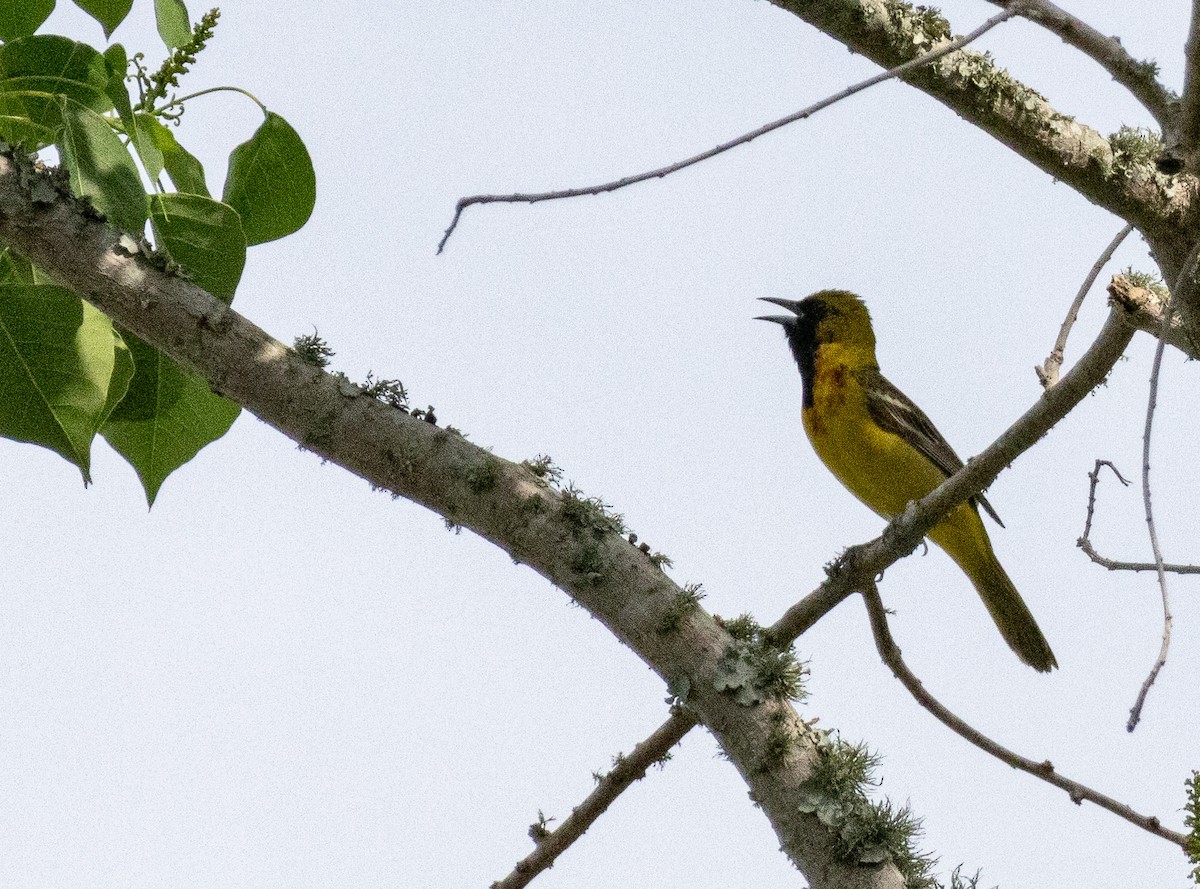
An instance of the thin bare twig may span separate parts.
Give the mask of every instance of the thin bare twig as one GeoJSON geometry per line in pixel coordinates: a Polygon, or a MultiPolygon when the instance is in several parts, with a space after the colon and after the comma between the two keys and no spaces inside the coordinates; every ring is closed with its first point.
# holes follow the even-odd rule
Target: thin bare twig
{"type": "Polygon", "coordinates": [[[1057,383],[1067,341],[1083,302],[1102,269],[1111,259],[1117,248],[1133,230],[1135,226],[1131,223],[1125,226],[1113,239],[1098,258],[1080,288],[1062,324],[1052,351],[1042,366],[1035,366],[1035,371],[1043,388],[1049,388],[1057,383]]]}
{"type": "Polygon", "coordinates": [[[1187,839],[1184,835],[1165,827],[1156,816],[1142,815],[1123,803],[1058,773],[1050,760],[1038,762],[1015,753],[986,736],[968,724],[933,697],[906,664],[888,626],[886,612],[874,581],[863,585],[862,592],[877,649],[882,659],[918,703],[959,736],[1012,767],[1026,772],[1064,790],[1077,805],[1087,800],[1153,834],[1185,849],[1187,839]]]}
{"type": "MultiPolygon", "coordinates": [[[[1159,376],[1166,343],[1164,329],[1158,338],[1151,375],[1143,442],[1143,462],[1142,471],[1143,499],[1148,530],[1161,593],[1163,612],[1163,631],[1159,654],[1140,690],[1127,722],[1127,731],[1132,732],[1140,721],[1142,709],[1149,691],[1166,662],[1170,645],[1173,621],[1163,560],[1153,515],[1150,480],[1150,454],[1153,419],[1156,408],[1159,376]]],[[[1169,323],[1171,305],[1181,288],[1188,285],[1200,259],[1200,241],[1198,241],[1187,258],[1176,279],[1164,307],[1163,328],[1169,323]]],[[[1194,41],[1189,37],[1189,57],[1194,41]]],[[[1199,26],[1194,19],[1193,32],[1199,26]]],[[[1200,0],[1197,0],[1197,9],[1200,10],[1200,0]]]]}
{"type": "Polygon", "coordinates": [[[1027,0],[1013,0],[1012,7],[989,19],[973,31],[895,67],[880,73],[809,106],[694,156],[668,165],[601,184],[577,188],[535,193],[517,193],[502,195],[475,195],[459,199],[451,222],[439,243],[436,252],[440,255],[456,228],[464,210],[471,205],[494,203],[534,203],[610,192],[647,180],[664,177],[706,160],[789,124],[808,117],[854,94],[928,64],[967,45],[991,29],[1021,12],[1020,4],[1027,0]]]}
{"type": "Polygon", "coordinates": [[[536,849],[518,863],[507,877],[491,884],[491,889],[521,889],[540,873],[552,866],[559,856],[585,832],[626,788],[644,776],[648,768],[663,761],[668,752],[697,724],[694,717],[682,711],[677,711],[652,734],[636,746],[630,754],[618,757],[612,770],[599,779],[596,787],[555,830],[535,836],[536,849]]]}
{"type": "MultiPolygon", "coordinates": [[[[1116,82],[1125,87],[1153,116],[1164,132],[1169,131],[1172,117],[1170,103],[1174,97],[1156,78],[1157,69],[1153,62],[1135,60],[1125,49],[1117,38],[1104,35],[1091,26],[1047,0],[1025,0],[1021,15],[1057,35],[1066,43],[1085,53],[1104,68],[1116,82]]],[[[1016,5],[1016,0],[988,0],[996,5],[1006,9],[1016,5]]]]}
{"type": "MultiPolygon", "coordinates": [[[[1084,531],[1077,544],[1092,561],[1109,570],[1138,572],[1145,571],[1156,571],[1159,566],[1151,562],[1134,562],[1110,559],[1098,553],[1091,542],[1090,537],[1095,508],[1097,491],[1101,467],[1107,466],[1125,487],[1130,484],[1110,460],[1097,459],[1093,471],[1089,473],[1089,489],[1084,531]]],[[[1186,574],[1200,574],[1200,565],[1162,563],[1162,569],[1169,573],[1186,574]]]]}

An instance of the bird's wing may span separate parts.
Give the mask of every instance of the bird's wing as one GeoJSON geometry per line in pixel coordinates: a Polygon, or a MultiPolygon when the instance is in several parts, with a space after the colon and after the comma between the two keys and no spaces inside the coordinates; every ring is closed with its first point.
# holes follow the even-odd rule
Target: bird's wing
{"type": "MultiPolygon", "coordinates": [[[[859,381],[865,393],[867,410],[873,420],[883,429],[900,437],[928,459],[948,478],[964,466],[963,462],[924,412],[875,368],[864,368],[858,372],[859,381]]],[[[1003,528],[1003,523],[995,511],[983,496],[979,495],[971,500],[977,503],[1003,528]]]]}

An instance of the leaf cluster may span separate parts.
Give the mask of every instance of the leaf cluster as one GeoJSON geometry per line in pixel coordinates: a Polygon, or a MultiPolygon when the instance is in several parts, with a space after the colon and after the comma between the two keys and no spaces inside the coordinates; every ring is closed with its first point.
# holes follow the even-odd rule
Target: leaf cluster
{"type": "MultiPolygon", "coordinates": [[[[126,83],[127,50],[118,42],[102,50],[60,35],[37,33],[55,4],[33,0],[0,6],[0,141],[39,202],[63,199],[57,175],[29,162],[39,149],[56,148],[69,192],[122,231],[127,254],[192,282],[227,303],[233,300],[249,247],[293,233],[307,221],[315,201],[315,178],[304,142],[281,116],[264,108],[265,122],[244,142],[233,149],[220,201],[211,196],[202,164],[178,141],[169,124],[178,113],[154,105],[189,69],[212,36],[219,12],[213,9],[192,27],[182,0],[157,0],[154,11],[169,56],[155,75],[145,76],[136,55],[134,81],[142,92],[135,105],[126,83]]],[[[99,434],[135,468],[151,504],[166,478],[230,428],[240,408],[211,391],[205,381],[112,322],[13,251],[0,245],[0,436],[49,448],[76,465],[89,482],[91,445],[99,434]]],[[[111,34],[130,11],[131,2],[76,2],[111,34]]],[[[329,359],[316,338],[303,347],[315,364],[329,359]]]]}

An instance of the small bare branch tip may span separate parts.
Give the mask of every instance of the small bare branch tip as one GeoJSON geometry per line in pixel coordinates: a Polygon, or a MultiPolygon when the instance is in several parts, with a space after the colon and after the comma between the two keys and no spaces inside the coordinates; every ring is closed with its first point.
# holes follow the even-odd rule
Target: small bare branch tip
{"type": "Polygon", "coordinates": [[[1083,282],[1069,308],[1053,347],[1043,366],[1035,369],[1043,388],[1048,390],[1058,383],[1059,371],[1063,363],[1067,341],[1086,297],[1103,268],[1111,259],[1118,247],[1133,230],[1133,224],[1126,224],[1110,242],[1093,265],[1083,282]]]}

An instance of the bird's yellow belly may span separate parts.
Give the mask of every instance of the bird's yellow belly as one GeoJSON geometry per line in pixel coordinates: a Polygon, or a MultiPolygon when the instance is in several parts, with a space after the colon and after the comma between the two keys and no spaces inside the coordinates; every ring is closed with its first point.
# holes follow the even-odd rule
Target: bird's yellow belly
{"type": "Polygon", "coordinates": [[[835,365],[817,374],[813,389],[813,405],[803,411],[803,424],[815,451],[830,470],[850,492],[882,517],[890,518],[902,512],[909,502],[925,496],[944,480],[943,474],[926,458],[896,435],[880,428],[869,416],[861,387],[844,366],[835,365]]]}

